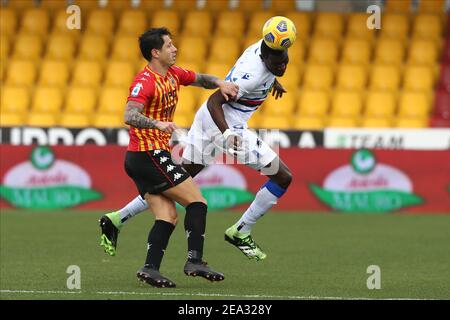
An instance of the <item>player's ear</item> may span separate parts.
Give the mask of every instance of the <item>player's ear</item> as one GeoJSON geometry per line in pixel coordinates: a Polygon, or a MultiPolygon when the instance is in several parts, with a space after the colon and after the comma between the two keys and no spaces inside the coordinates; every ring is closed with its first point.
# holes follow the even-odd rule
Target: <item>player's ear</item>
{"type": "Polygon", "coordinates": [[[160,54],[160,50],[159,50],[155,48],[151,50],[151,54],[153,58],[159,58],[160,54]]]}

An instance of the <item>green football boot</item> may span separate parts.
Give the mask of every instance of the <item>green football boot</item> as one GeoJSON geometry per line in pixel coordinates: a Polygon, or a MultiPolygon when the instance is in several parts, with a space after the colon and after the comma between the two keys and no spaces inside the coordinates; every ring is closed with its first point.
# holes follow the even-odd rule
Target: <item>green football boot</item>
{"type": "Polygon", "coordinates": [[[250,233],[242,233],[237,230],[237,226],[233,225],[225,231],[225,240],[230,243],[236,247],[246,256],[250,259],[254,259],[258,261],[266,258],[267,256],[255,242],[252,237],[250,233]]]}
{"type": "Polygon", "coordinates": [[[118,237],[120,231],[121,225],[119,212],[112,212],[102,216],[99,221],[101,230],[100,245],[104,248],[104,252],[112,256],[116,256],[116,252],[118,237]]]}

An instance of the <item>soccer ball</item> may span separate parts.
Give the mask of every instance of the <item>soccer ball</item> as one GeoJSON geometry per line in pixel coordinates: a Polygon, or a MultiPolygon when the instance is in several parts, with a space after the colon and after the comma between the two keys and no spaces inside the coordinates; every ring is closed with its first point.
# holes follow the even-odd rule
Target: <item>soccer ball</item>
{"type": "Polygon", "coordinates": [[[271,18],[264,24],[262,34],[264,42],[271,48],[277,50],[284,50],[288,48],[295,42],[296,38],[296,29],[294,23],[289,19],[285,17],[281,16],[275,16],[271,18]]]}

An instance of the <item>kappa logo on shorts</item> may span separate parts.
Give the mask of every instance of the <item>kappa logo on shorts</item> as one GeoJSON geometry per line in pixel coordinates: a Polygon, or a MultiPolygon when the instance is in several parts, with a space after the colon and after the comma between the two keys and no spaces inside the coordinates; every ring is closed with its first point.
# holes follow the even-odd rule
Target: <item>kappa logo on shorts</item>
{"type": "Polygon", "coordinates": [[[182,174],[178,173],[175,173],[174,177],[174,181],[175,181],[182,177],[182,174]]]}
{"type": "Polygon", "coordinates": [[[154,153],[154,155],[157,155],[161,153],[161,150],[155,150],[154,153]]]}
{"type": "Polygon", "coordinates": [[[172,170],[176,167],[172,165],[168,165],[167,168],[167,172],[173,171],[172,170]]]}
{"type": "Polygon", "coordinates": [[[160,164],[165,163],[168,159],[168,158],[164,156],[160,158],[160,164]]]}

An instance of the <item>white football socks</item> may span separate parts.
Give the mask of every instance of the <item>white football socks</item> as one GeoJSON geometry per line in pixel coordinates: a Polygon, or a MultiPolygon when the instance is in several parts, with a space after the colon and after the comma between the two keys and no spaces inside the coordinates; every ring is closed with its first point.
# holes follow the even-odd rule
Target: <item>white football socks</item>
{"type": "Polygon", "coordinates": [[[124,207],[118,211],[120,216],[120,220],[122,224],[126,222],[128,220],[138,214],[148,209],[148,205],[145,199],[144,199],[139,195],[130,202],[124,207]]]}

